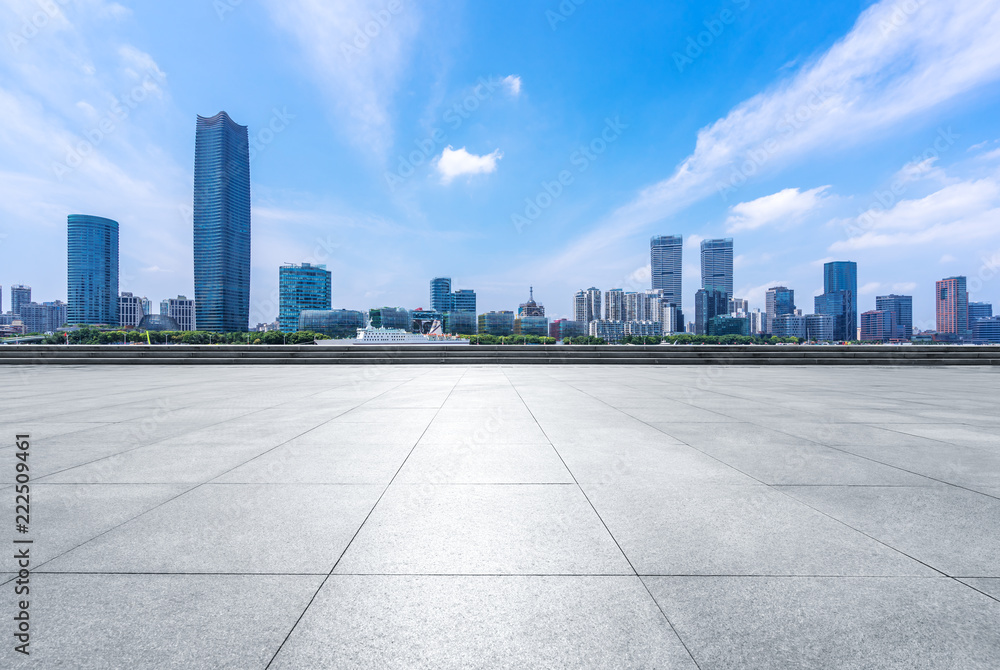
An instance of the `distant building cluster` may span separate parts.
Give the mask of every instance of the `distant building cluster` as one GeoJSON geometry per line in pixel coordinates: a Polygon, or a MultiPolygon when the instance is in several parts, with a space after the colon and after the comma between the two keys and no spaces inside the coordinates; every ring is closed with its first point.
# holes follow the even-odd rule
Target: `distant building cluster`
{"type": "MultiPolygon", "coordinates": [[[[346,338],[367,325],[424,333],[546,336],[561,339],[588,335],[615,343],[627,337],[657,337],[683,332],[711,336],[772,336],[822,342],[853,341],[880,343],[923,341],[1000,343],[1000,317],[994,317],[991,303],[970,302],[965,276],[948,277],[935,285],[936,331],[914,331],[912,295],[877,295],[874,309],[859,314],[857,263],[850,261],[827,262],[823,269],[823,293],[813,298],[812,314],[797,307],[794,290],[783,285],[766,289],[763,311],[734,295],[734,239],[703,239],[700,244],[701,285],[694,296],[693,320],[687,322],[683,310],[683,236],[661,235],[650,238],[650,287],[639,290],[586,288],[573,295],[572,318],[549,319],[543,306],[535,301],[533,286],[517,310],[477,311],[477,293],[471,289],[454,290],[450,276],[430,279],[429,308],[379,307],[365,312],[333,308],[332,273],[323,265],[286,263],[278,268],[278,314],[274,323],[258,324],[255,330],[308,331],[346,338]]],[[[119,288],[119,222],[98,216],[71,213],[67,218],[67,301],[33,302],[30,285],[10,286],[11,309],[4,313],[0,286],[0,335],[53,332],[68,326],[87,325],[146,330],[241,332],[249,328],[251,222],[248,131],[223,112],[211,117],[196,117],[193,193],[193,234],[194,298],[182,295],[161,300],[156,314],[149,299],[119,288]]]]}

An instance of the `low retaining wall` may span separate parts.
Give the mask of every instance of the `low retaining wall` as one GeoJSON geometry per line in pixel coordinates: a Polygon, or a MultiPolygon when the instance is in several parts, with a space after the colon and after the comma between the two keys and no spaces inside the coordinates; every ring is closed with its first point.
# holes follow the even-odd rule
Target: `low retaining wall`
{"type": "Polygon", "coordinates": [[[658,365],[856,365],[909,366],[964,365],[987,366],[1000,365],[1000,346],[735,346],[713,345],[603,346],[345,346],[341,347],[245,345],[128,345],[93,346],[89,345],[0,345],[0,365],[87,365],[110,364],[124,365],[311,364],[444,364],[481,365],[485,364],[658,365]]]}

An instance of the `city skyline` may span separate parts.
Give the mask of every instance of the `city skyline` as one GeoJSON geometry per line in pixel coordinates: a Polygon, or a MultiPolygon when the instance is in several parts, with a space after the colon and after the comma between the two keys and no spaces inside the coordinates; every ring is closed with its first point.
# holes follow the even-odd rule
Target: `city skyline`
{"type": "MultiPolygon", "coordinates": [[[[0,235],[0,284],[31,284],[41,300],[66,300],[61,224],[68,213],[88,212],[121,222],[121,290],[152,297],[195,294],[191,244],[192,119],[223,108],[249,127],[254,222],[251,324],[275,319],[276,269],[283,262],[329,264],[334,276],[333,306],[359,310],[385,303],[427,307],[423,281],[444,272],[477,289],[480,311],[510,309],[522,300],[525,283],[544,291],[551,318],[573,317],[572,295],[583,286],[649,288],[649,237],[682,234],[686,245],[682,310],[693,315],[698,247],[703,239],[736,238],[734,294],[762,308],[767,287],[785,285],[797,290],[802,306],[824,291],[815,269],[834,258],[859,262],[858,313],[874,308],[876,295],[912,294],[915,327],[935,328],[934,282],[945,276],[968,275],[971,301],[997,302],[1000,261],[997,101],[996,3],[961,2],[906,11],[889,2],[832,7],[827,3],[726,2],[689,8],[584,6],[554,22],[538,4],[521,3],[448,12],[408,5],[363,49],[352,45],[355,33],[382,5],[345,1],[342,15],[288,11],[277,21],[278,4],[206,6],[130,7],[100,2],[87,13],[68,4],[23,43],[8,40],[1,101],[14,133],[4,139],[3,167],[9,189],[0,235]],[[656,56],[626,48],[612,67],[600,64],[608,54],[596,49],[583,74],[553,57],[577,44],[622,43],[644,31],[655,31],[656,56]],[[197,54],[171,47],[153,33],[184,26],[205,50],[197,54]],[[439,55],[462,53],[461,63],[434,68],[410,56],[423,48],[439,55]],[[499,22],[528,53],[518,54],[481,27],[499,22]],[[311,30],[357,50],[318,51],[311,30]],[[366,99],[379,114],[360,122],[349,110],[366,99]],[[66,85],[40,91],[31,79],[41,73],[66,85]],[[913,87],[923,76],[938,80],[933,97],[913,87]],[[810,90],[808,80],[830,81],[831,90],[810,90]],[[851,53],[862,46],[872,57],[861,63],[851,53]],[[431,45],[435,34],[448,27],[451,38],[431,45]],[[610,71],[624,76],[606,85],[610,71]]],[[[33,20],[27,4],[8,3],[2,8],[14,29],[33,20]]]]}

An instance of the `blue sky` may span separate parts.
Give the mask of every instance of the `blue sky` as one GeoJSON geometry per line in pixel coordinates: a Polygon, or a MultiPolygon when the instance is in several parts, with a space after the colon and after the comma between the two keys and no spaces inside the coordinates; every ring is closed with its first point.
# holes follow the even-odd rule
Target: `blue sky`
{"type": "Polygon", "coordinates": [[[577,288],[648,288],[648,239],[653,234],[685,235],[685,308],[699,286],[698,241],[710,237],[734,237],[736,293],[762,309],[765,288],[782,282],[796,290],[797,304],[810,313],[826,259],[858,261],[861,309],[873,309],[876,294],[899,292],[915,295],[915,326],[933,329],[933,281],[956,274],[968,275],[973,300],[1000,300],[1000,0],[844,2],[735,0],[660,3],[539,0],[488,3],[399,0],[215,0],[120,4],[103,0],[2,0],[3,53],[0,66],[0,281],[8,309],[10,283],[30,284],[36,300],[66,299],[65,224],[67,213],[101,214],[121,222],[121,289],[158,299],[193,292],[190,215],[195,117],[225,110],[254,137],[252,322],[276,317],[277,267],[284,262],[326,262],[333,273],[334,307],[427,306],[429,278],[450,275],[456,287],[477,289],[480,310],[517,308],[531,286],[552,317],[567,316],[577,288]]]}

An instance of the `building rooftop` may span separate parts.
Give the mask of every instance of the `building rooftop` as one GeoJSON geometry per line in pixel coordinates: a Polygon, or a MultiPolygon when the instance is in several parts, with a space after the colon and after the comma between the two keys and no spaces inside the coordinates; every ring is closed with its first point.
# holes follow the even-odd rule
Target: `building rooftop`
{"type": "Polygon", "coordinates": [[[4,399],[1,500],[13,525],[15,434],[30,433],[31,526],[30,622],[32,656],[17,655],[10,644],[14,606],[12,552],[2,565],[7,626],[0,667],[482,668],[997,668],[1000,657],[1000,435],[1000,371],[985,368],[400,366],[0,367],[4,399]]]}

